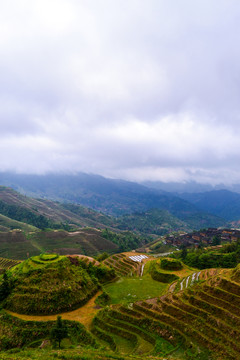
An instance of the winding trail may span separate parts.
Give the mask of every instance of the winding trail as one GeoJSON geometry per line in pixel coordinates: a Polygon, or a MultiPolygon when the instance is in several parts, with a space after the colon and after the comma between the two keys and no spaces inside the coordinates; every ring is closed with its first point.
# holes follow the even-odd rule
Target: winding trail
{"type": "Polygon", "coordinates": [[[75,310],[70,312],[66,312],[53,315],[41,315],[37,316],[31,315],[20,314],[12,312],[13,311],[5,310],[5,311],[11,315],[26,321],[55,321],[59,315],[64,319],[67,320],[78,321],[84,325],[88,330],[89,328],[93,318],[96,314],[98,312],[98,308],[94,302],[97,297],[101,294],[101,291],[100,291],[94,295],[85,305],[75,310]]]}

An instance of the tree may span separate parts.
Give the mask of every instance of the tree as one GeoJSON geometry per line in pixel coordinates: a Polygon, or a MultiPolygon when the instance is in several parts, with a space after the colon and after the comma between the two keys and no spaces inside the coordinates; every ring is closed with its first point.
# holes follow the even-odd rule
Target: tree
{"type": "Polygon", "coordinates": [[[3,301],[10,293],[10,285],[8,275],[6,271],[5,271],[3,275],[3,279],[1,284],[0,287],[0,301],[3,301]]]}
{"type": "Polygon", "coordinates": [[[57,322],[55,327],[51,330],[51,339],[54,341],[58,342],[59,348],[60,348],[61,341],[68,336],[67,328],[62,321],[61,315],[57,317],[57,322]]]}
{"type": "Polygon", "coordinates": [[[219,235],[215,235],[214,237],[213,235],[212,242],[212,243],[214,246],[222,244],[221,243],[221,237],[219,235]]]}
{"type": "Polygon", "coordinates": [[[181,256],[180,254],[180,256],[182,260],[186,260],[185,259],[188,253],[187,251],[187,247],[186,246],[182,246],[181,256]]]}

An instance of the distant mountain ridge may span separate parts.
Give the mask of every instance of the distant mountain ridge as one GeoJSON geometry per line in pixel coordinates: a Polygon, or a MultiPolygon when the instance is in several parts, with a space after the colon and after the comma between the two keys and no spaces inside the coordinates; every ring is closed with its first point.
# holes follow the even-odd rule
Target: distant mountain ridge
{"type": "Polygon", "coordinates": [[[229,221],[240,220],[240,194],[232,192],[228,190],[222,189],[223,190],[218,190],[205,192],[201,193],[187,193],[179,194],[180,197],[198,207],[198,208],[224,218],[229,221]]]}
{"type": "Polygon", "coordinates": [[[151,189],[139,184],[122,180],[117,180],[107,179],[98,175],[91,175],[82,173],[75,175],[61,175],[57,174],[45,175],[25,175],[0,173],[0,184],[10,186],[23,194],[30,196],[47,199],[55,200],[67,203],[73,203],[82,205],[112,216],[118,216],[140,212],[145,212],[151,209],[167,210],[172,215],[185,222],[193,229],[203,227],[222,226],[225,224],[225,220],[219,217],[200,210],[194,205],[184,199],[167,192],[151,189]]]}
{"type": "Polygon", "coordinates": [[[155,181],[143,181],[145,182],[141,182],[141,184],[147,187],[154,189],[168,192],[176,194],[187,193],[199,193],[212,191],[223,190],[227,190],[233,192],[240,193],[240,184],[227,184],[219,183],[215,185],[213,185],[209,183],[199,183],[195,181],[176,182],[172,181],[171,182],[155,181]]]}

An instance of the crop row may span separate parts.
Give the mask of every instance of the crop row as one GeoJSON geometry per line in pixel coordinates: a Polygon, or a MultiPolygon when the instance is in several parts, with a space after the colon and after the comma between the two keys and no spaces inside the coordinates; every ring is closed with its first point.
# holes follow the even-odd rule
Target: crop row
{"type": "MultiPolygon", "coordinates": [[[[93,322],[95,330],[96,326],[111,336],[110,334],[115,334],[128,340],[131,342],[133,349],[134,347],[136,352],[138,348],[144,341],[150,345],[146,347],[148,352],[151,348],[155,354],[157,348],[160,353],[165,354],[164,350],[173,351],[177,345],[185,343],[185,338],[180,336],[175,330],[172,330],[167,326],[159,322],[142,315],[134,309],[131,309],[121,306],[112,310],[105,310],[99,313],[93,322]],[[159,349],[159,341],[161,345],[159,349]]],[[[94,334],[100,338],[97,333],[94,334]]]]}
{"type": "Polygon", "coordinates": [[[123,276],[131,276],[137,273],[139,266],[139,264],[135,262],[128,258],[127,257],[126,255],[122,254],[115,254],[117,255],[113,255],[105,260],[104,259],[104,264],[105,264],[111,267],[115,270],[118,275],[123,276]]]}
{"type": "Polygon", "coordinates": [[[240,287],[238,283],[222,278],[219,282],[219,278],[215,278],[215,287],[213,283],[211,287],[205,283],[197,285],[194,290],[190,289],[176,295],[175,293],[169,293],[168,296],[158,300],[158,304],[153,305],[149,302],[142,302],[134,304],[134,308],[139,312],[156,320],[156,319],[180,331],[186,336],[194,340],[199,344],[206,347],[221,356],[222,359],[232,359],[237,358],[240,351],[239,341],[240,339],[240,287]],[[218,295],[223,295],[223,299],[218,295]]]}
{"type": "Polygon", "coordinates": [[[240,350],[240,284],[234,281],[233,277],[228,278],[213,269],[209,270],[195,273],[184,279],[184,288],[178,292],[170,292],[166,295],[158,299],[154,299],[143,301],[139,301],[126,307],[122,306],[116,306],[112,308],[104,310],[97,314],[96,326],[110,336],[114,334],[129,340],[132,344],[132,346],[137,352],[137,346],[144,340],[154,347],[152,354],[167,355],[157,344],[165,344],[165,348],[174,352],[177,346],[181,346],[183,350],[194,352],[196,350],[201,352],[210,351],[212,359],[217,358],[223,360],[234,360],[239,358],[240,350]]]}
{"type": "Polygon", "coordinates": [[[0,258],[0,269],[9,269],[14,266],[20,263],[20,261],[11,259],[4,258],[0,258]]]}
{"type": "MultiPolygon", "coordinates": [[[[177,311],[170,311],[173,310],[169,308],[164,310],[162,309],[158,312],[155,310],[151,310],[144,307],[144,304],[138,304],[137,307],[138,311],[143,312],[152,318],[157,319],[161,322],[167,325],[177,331],[183,336],[186,336],[187,340],[187,343],[196,342],[203,347],[207,347],[209,350],[216,351],[216,350],[222,354],[227,355],[229,360],[236,358],[236,353],[233,357],[231,354],[231,351],[220,343],[218,339],[214,340],[200,330],[198,326],[195,327],[190,320],[186,320],[183,313],[177,313],[177,311]]],[[[224,359],[226,357],[221,357],[224,359]]]]}

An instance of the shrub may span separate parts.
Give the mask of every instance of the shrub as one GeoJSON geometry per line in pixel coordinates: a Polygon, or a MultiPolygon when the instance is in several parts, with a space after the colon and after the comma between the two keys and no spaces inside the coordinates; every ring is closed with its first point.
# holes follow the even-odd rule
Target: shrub
{"type": "Polygon", "coordinates": [[[95,303],[101,306],[105,306],[109,304],[111,297],[110,299],[109,293],[108,295],[105,291],[100,295],[99,295],[95,301],[95,303]]]}
{"type": "Polygon", "coordinates": [[[162,269],[167,270],[181,270],[183,267],[182,263],[181,262],[181,261],[174,259],[167,259],[165,258],[161,260],[161,265],[160,265],[162,269]]]}
{"type": "Polygon", "coordinates": [[[174,274],[169,273],[165,273],[161,272],[156,269],[154,269],[151,273],[151,275],[152,279],[163,283],[170,283],[179,279],[179,277],[174,274]]]}

